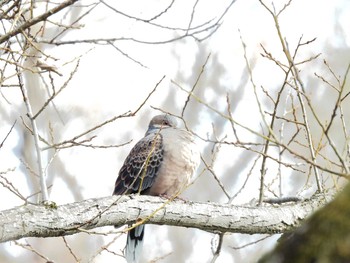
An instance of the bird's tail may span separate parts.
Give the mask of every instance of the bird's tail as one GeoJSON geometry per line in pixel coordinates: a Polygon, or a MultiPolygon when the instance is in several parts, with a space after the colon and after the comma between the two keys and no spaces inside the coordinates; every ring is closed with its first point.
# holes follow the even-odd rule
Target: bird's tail
{"type": "Polygon", "coordinates": [[[141,255],[143,244],[143,240],[145,228],[145,225],[141,225],[134,228],[133,228],[128,232],[125,253],[125,257],[128,263],[138,263],[141,255]]]}

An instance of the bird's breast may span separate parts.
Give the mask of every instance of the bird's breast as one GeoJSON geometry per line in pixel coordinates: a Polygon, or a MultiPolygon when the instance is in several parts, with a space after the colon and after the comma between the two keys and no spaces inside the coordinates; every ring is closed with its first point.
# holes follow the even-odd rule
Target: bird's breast
{"type": "Polygon", "coordinates": [[[191,134],[184,130],[179,130],[167,129],[161,132],[163,143],[163,160],[156,179],[149,192],[150,195],[166,195],[170,197],[179,194],[189,183],[193,175],[199,164],[200,158],[199,152],[191,134]]]}

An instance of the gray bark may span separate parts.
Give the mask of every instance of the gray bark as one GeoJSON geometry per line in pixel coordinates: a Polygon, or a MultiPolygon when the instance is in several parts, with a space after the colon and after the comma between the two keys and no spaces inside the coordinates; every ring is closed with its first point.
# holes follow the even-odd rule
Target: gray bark
{"type": "Polygon", "coordinates": [[[296,203],[292,202],[281,205],[269,205],[257,207],[212,203],[196,203],[178,200],[167,203],[169,200],[163,198],[147,196],[132,196],[116,196],[93,199],[57,206],[53,205],[49,206],[27,204],[7,210],[0,211],[0,242],[19,239],[25,237],[49,237],[69,235],[83,231],[105,226],[121,225],[132,223],[136,220],[148,218],[147,223],[154,224],[162,224],[196,228],[211,232],[225,232],[257,234],[283,233],[299,225],[302,220],[328,201],[324,196],[316,196],[311,199],[296,203]]]}

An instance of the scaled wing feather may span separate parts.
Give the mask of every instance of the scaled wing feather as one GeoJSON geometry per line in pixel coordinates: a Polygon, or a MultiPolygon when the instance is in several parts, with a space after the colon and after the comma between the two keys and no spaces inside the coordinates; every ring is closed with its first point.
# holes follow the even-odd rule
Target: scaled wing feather
{"type": "Polygon", "coordinates": [[[115,184],[115,188],[113,194],[116,195],[138,193],[142,194],[147,193],[147,190],[151,187],[154,182],[163,159],[162,136],[158,133],[151,133],[138,142],[133,148],[127,157],[121,169],[120,170],[118,178],[115,184]]]}

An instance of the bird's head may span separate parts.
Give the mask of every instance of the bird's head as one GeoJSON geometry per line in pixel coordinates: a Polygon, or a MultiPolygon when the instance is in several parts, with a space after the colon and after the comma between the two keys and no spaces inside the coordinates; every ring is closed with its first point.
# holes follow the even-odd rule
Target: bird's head
{"type": "Polygon", "coordinates": [[[147,134],[155,130],[163,129],[171,127],[175,127],[177,126],[177,122],[175,118],[167,114],[163,114],[161,115],[157,115],[153,117],[149,124],[147,134]]]}

